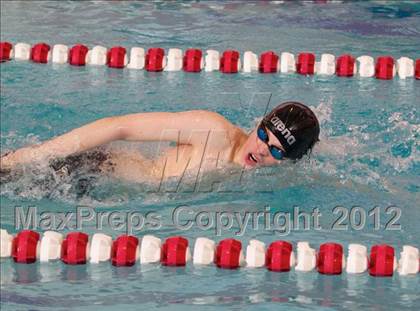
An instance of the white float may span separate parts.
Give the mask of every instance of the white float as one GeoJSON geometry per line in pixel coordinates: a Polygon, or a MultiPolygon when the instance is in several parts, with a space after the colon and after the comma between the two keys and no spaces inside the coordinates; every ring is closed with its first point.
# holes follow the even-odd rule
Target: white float
{"type": "Polygon", "coordinates": [[[210,72],[219,70],[220,66],[220,55],[218,51],[214,50],[208,50],[206,51],[205,62],[205,70],[206,72],[210,72]]]}
{"type": "Polygon", "coordinates": [[[53,231],[46,231],[43,235],[40,244],[39,254],[39,258],[41,262],[47,262],[60,259],[61,253],[61,245],[63,241],[63,234],[53,231]]]}
{"type": "Polygon", "coordinates": [[[253,71],[258,71],[258,67],[259,65],[258,60],[258,56],[254,53],[251,51],[247,51],[244,53],[243,60],[244,64],[243,65],[243,72],[247,73],[251,73],[253,71]]]}
{"type": "Polygon", "coordinates": [[[296,64],[294,55],[288,52],[282,52],[280,58],[280,72],[283,73],[291,73],[296,71],[296,64]]]}
{"type": "Polygon", "coordinates": [[[334,55],[330,54],[323,54],[322,53],[320,62],[316,62],[315,67],[315,71],[317,74],[324,75],[334,75],[336,70],[336,60],[334,55]]]}
{"type": "Polygon", "coordinates": [[[68,46],[61,44],[57,44],[53,46],[52,57],[52,62],[55,63],[60,64],[64,64],[68,62],[68,58],[69,50],[68,46]]]}
{"type": "Polygon", "coordinates": [[[365,56],[360,56],[356,59],[359,63],[359,76],[362,77],[373,77],[375,74],[375,64],[374,59],[370,56],[369,56],[363,55],[365,56]]]}
{"type": "Polygon", "coordinates": [[[266,246],[264,242],[257,240],[253,239],[251,240],[250,240],[246,250],[246,263],[248,267],[263,267],[265,264],[265,260],[266,246]]]}
{"type": "Polygon", "coordinates": [[[127,66],[127,68],[132,69],[143,69],[145,65],[145,52],[144,48],[137,47],[133,47],[130,51],[130,60],[127,66]]]}
{"type": "Polygon", "coordinates": [[[29,44],[25,43],[17,43],[14,48],[14,59],[19,60],[28,60],[30,59],[31,47],[29,44]]]}
{"type": "Polygon", "coordinates": [[[167,59],[167,63],[165,69],[164,67],[164,71],[179,71],[182,69],[183,63],[183,59],[182,50],[177,48],[172,48],[168,50],[168,53],[166,57],[167,59]]]}
{"type": "Polygon", "coordinates": [[[13,237],[14,236],[10,234],[4,229],[0,229],[0,257],[2,258],[11,256],[11,252],[13,237]]]}
{"type": "Polygon", "coordinates": [[[216,246],[214,241],[207,238],[201,237],[200,237],[196,239],[194,247],[193,258],[193,263],[195,264],[208,265],[212,263],[213,263],[214,259],[215,249],[216,246]]]}
{"type": "Polygon", "coordinates": [[[162,243],[161,239],[151,235],[146,235],[142,238],[141,242],[140,253],[140,262],[144,264],[145,263],[155,263],[160,261],[161,253],[161,247],[162,243]]]}
{"type": "Polygon", "coordinates": [[[368,267],[368,259],[367,250],[366,246],[359,244],[349,244],[348,248],[347,267],[346,269],[347,273],[357,274],[358,273],[362,273],[366,271],[368,267]]]}
{"type": "Polygon", "coordinates": [[[90,243],[90,262],[93,263],[98,263],[110,260],[111,254],[112,242],[112,238],[109,236],[101,233],[98,233],[94,234],[90,243]]]}
{"type": "Polygon", "coordinates": [[[397,71],[400,79],[405,79],[408,77],[413,77],[414,75],[415,68],[414,67],[414,61],[411,59],[406,57],[402,57],[397,60],[397,71]]]}
{"type": "Polygon", "coordinates": [[[310,247],[308,242],[304,241],[297,243],[297,257],[296,259],[297,263],[295,269],[295,270],[300,271],[309,271],[313,270],[316,266],[316,250],[310,247]]]}
{"type": "Polygon", "coordinates": [[[89,50],[86,56],[86,63],[90,65],[106,65],[107,61],[107,50],[105,47],[101,46],[96,46],[89,50]]]}
{"type": "Polygon", "coordinates": [[[398,267],[398,271],[400,275],[418,274],[419,270],[419,249],[415,247],[407,245],[404,245],[403,248],[402,252],[400,254],[400,258],[398,267]]]}

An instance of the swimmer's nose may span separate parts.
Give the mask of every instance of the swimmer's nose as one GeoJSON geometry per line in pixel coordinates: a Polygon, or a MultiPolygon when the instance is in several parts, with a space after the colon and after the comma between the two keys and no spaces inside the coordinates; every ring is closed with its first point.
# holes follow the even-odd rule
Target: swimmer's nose
{"type": "Polygon", "coordinates": [[[266,144],[263,143],[259,144],[259,145],[257,149],[259,155],[263,157],[265,157],[269,155],[269,153],[268,146],[266,144]]]}

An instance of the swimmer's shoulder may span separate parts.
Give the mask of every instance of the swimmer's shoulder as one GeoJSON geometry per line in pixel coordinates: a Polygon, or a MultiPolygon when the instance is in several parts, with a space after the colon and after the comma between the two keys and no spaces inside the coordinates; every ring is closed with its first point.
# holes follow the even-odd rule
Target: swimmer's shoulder
{"type": "Polygon", "coordinates": [[[188,111],[177,112],[178,114],[182,114],[190,120],[196,120],[206,123],[204,124],[212,125],[208,127],[229,130],[235,130],[236,126],[234,125],[222,115],[216,112],[208,110],[190,110],[188,111]]]}
{"type": "Polygon", "coordinates": [[[228,120],[222,115],[216,112],[207,110],[192,110],[187,112],[196,115],[194,116],[199,116],[204,119],[208,121],[212,124],[211,128],[216,130],[220,130],[226,133],[226,137],[230,143],[242,140],[247,137],[247,134],[238,126],[234,124],[228,120]]]}

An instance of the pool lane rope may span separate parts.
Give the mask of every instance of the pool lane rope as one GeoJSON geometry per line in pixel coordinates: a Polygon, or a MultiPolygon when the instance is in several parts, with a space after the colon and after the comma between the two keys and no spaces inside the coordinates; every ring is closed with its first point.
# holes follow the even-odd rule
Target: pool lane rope
{"type": "Polygon", "coordinates": [[[350,274],[362,274],[368,271],[371,276],[380,277],[391,277],[397,270],[400,275],[414,275],[419,273],[419,248],[404,244],[398,261],[393,247],[386,244],[375,245],[371,247],[369,257],[366,246],[359,244],[349,244],[347,258],[341,244],[329,242],[320,245],[317,251],[305,241],[297,242],[296,252],[291,242],[280,240],[274,241],[267,248],[264,242],[253,239],[249,241],[245,257],[242,243],[238,240],[229,238],[221,240],[217,245],[213,240],[201,236],[195,240],[194,251],[191,255],[188,239],[181,236],[170,237],[163,241],[157,237],[150,235],[146,235],[141,238],[131,235],[121,235],[113,240],[111,236],[96,232],[91,238],[83,232],[71,232],[66,235],[53,231],[45,231],[43,235],[31,230],[25,230],[18,232],[14,237],[5,230],[0,230],[1,257],[12,257],[15,263],[30,264],[37,261],[44,262],[59,260],[68,265],[93,264],[111,261],[112,266],[132,266],[137,263],[144,264],[155,264],[159,263],[165,266],[185,266],[188,262],[192,261],[194,265],[214,265],[223,269],[236,269],[240,267],[259,268],[264,267],[271,271],[282,272],[287,272],[292,270],[308,272],[316,269],[320,274],[335,275],[341,274],[345,271],[350,274]]]}
{"type": "Polygon", "coordinates": [[[268,73],[296,73],[304,75],[336,75],[340,77],[374,77],[378,79],[391,80],[398,74],[400,79],[413,78],[420,80],[420,59],[413,60],[407,57],[400,57],[396,62],[392,56],[380,56],[375,59],[371,56],[363,55],[356,58],[350,54],[346,54],[336,57],[331,54],[322,54],[318,62],[314,53],[302,52],[297,55],[287,52],[283,52],[279,55],[274,51],[266,51],[259,56],[251,51],[244,52],[241,59],[240,53],[235,50],[226,50],[221,53],[215,50],[206,50],[204,55],[200,49],[188,49],[184,52],[177,48],[170,48],[166,55],[164,49],[156,47],[150,48],[145,52],[145,48],[137,47],[132,47],[129,56],[126,48],[121,46],[115,46],[108,49],[102,46],[95,46],[90,49],[85,45],[77,44],[71,47],[61,44],[57,44],[52,47],[45,43],[37,43],[32,46],[26,43],[18,43],[13,46],[10,42],[0,42],[0,62],[12,60],[30,60],[36,63],[43,63],[68,64],[75,66],[95,65],[121,69],[125,68],[155,72],[166,71],[205,72],[219,71],[223,73],[253,72],[268,73]]]}

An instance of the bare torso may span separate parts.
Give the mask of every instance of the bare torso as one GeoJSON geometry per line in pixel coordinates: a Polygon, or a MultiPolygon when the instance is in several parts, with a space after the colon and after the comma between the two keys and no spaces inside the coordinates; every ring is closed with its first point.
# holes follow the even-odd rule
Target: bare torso
{"type": "MultiPolygon", "coordinates": [[[[232,140],[219,137],[210,138],[202,148],[193,147],[192,145],[179,144],[176,146],[167,148],[154,157],[146,157],[140,151],[110,152],[108,161],[112,164],[112,176],[126,180],[136,182],[147,180],[152,181],[157,181],[173,177],[177,177],[189,174],[195,175],[201,173],[211,171],[225,166],[233,161],[233,151],[236,145],[237,139],[246,138],[246,134],[239,130],[235,133],[224,133],[228,136],[233,135],[239,136],[232,140]]],[[[106,167],[111,167],[107,164],[106,167]]]]}

